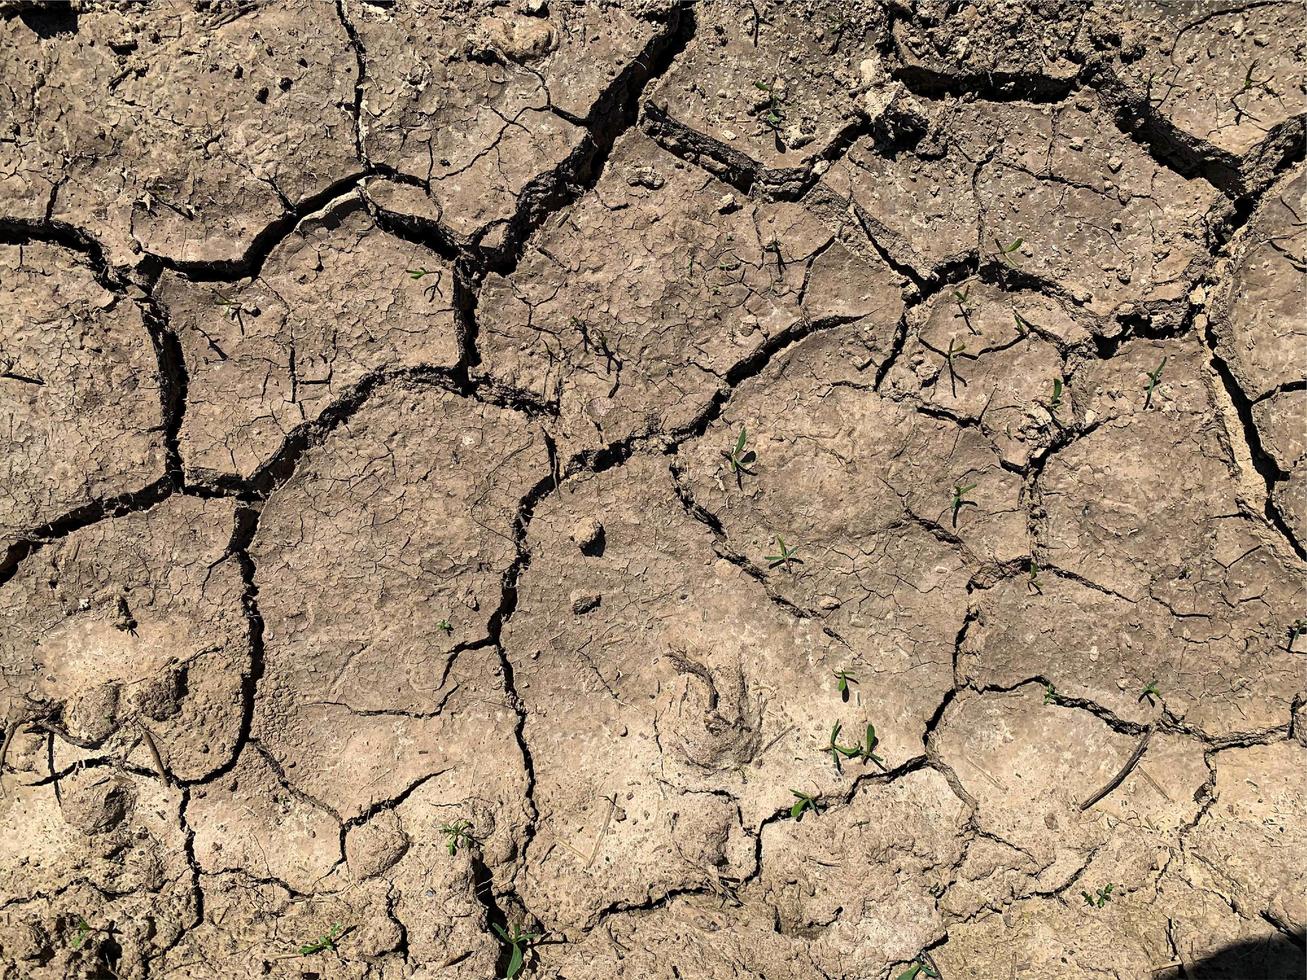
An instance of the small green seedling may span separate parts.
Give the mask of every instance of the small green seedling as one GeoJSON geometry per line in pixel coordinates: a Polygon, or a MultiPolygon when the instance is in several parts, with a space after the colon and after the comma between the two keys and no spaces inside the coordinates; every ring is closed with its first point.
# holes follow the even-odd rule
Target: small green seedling
{"type": "Polygon", "coordinates": [[[837,740],[842,727],[840,723],[836,723],[832,728],[828,744],[824,751],[830,751],[834,763],[838,772],[841,757],[849,759],[858,758],[861,754],[861,747],[848,747],[840,745],[837,740]]]}
{"type": "Polygon", "coordinates": [[[775,568],[782,565],[786,571],[790,570],[791,564],[796,563],[802,564],[802,560],[796,557],[797,547],[787,547],[782,537],[776,536],[777,554],[765,556],[770,568],[775,568]]]}
{"type": "Polygon", "coordinates": [[[1238,103],[1238,98],[1253,91],[1260,91],[1274,98],[1279,98],[1279,93],[1269,85],[1275,76],[1270,76],[1260,79],[1254,78],[1254,73],[1258,63],[1255,59],[1248,67],[1240,90],[1230,97],[1229,102],[1236,112],[1235,123],[1240,124],[1245,116],[1255,121],[1259,121],[1256,116],[1238,103]]]}
{"type": "Polygon", "coordinates": [[[952,297],[959,310],[958,315],[962,317],[969,331],[973,334],[981,333],[972,323],[971,318],[972,308],[969,303],[970,284],[962,290],[952,290],[952,297]]]}
{"type": "Polygon", "coordinates": [[[886,769],[883,759],[876,755],[874,750],[879,741],[876,735],[874,725],[869,724],[866,726],[865,739],[865,744],[859,748],[860,753],[865,760],[875,763],[882,770],[886,769]]]}
{"type": "Polygon", "coordinates": [[[774,84],[754,81],[754,87],[767,95],[767,102],[759,118],[770,128],[775,131],[784,123],[784,114],[780,100],[774,84]]]}
{"type": "Polygon", "coordinates": [[[1052,396],[1047,405],[1047,408],[1051,417],[1056,421],[1057,411],[1062,407],[1064,384],[1062,378],[1054,378],[1053,384],[1052,396]]]}
{"type": "Polygon", "coordinates": [[[1151,681],[1143,690],[1137,701],[1142,701],[1147,700],[1150,706],[1155,703],[1154,699],[1161,700],[1161,696],[1156,681],[1151,681]]]}
{"type": "Polygon", "coordinates": [[[1042,594],[1042,587],[1039,576],[1039,568],[1035,559],[1032,557],[1029,564],[1028,586],[1034,594],[1042,594]]]}
{"type": "Polygon", "coordinates": [[[837,689],[843,701],[847,702],[850,695],[849,682],[857,683],[857,679],[850,673],[846,670],[832,671],[837,680],[837,689]]]}
{"type": "Polygon", "coordinates": [[[922,960],[918,959],[913,962],[906,970],[897,977],[897,980],[916,980],[920,976],[924,976],[930,978],[938,978],[939,974],[935,970],[922,960]]]}
{"type": "Polygon", "coordinates": [[[1094,895],[1090,895],[1088,891],[1081,891],[1086,905],[1095,908],[1101,908],[1111,901],[1114,885],[1110,883],[1097,889],[1094,895]]]}
{"type": "Polygon", "coordinates": [[[225,310],[228,319],[241,325],[242,321],[243,305],[239,300],[216,291],[213,293],[214,299],[214,305],[225,310]]]}
{"type": "Polygon", "coordinates": [[[820,812],[817,800],[812,796],[793,789],[789,792],[795,797],[796,801],[790,808],[790,816],[796,820],[801,820],[802,816],[806,811],[810,810],[815,814],[820,812]]]}
{"type": "Polygon", "coordinates": [[[1146,387],[1146,396],[1143,410],[1147,410],[1151,407],[1151,403],[1154,391],[1159,383],[1167,360],[1165,355],[1155,370],[1147,373],[1148,381],[1146,387]]]}
{"type": "Polygon", "coordinates": [[[1266,90],[1268,83],[1273,79],[1273,75],[1262,79],[1258,79],[1254,78],[1254,74],[1258,61],[1254,60],[1249,66],[1246,72],[1245,77],[1239,92],[1237,94],[1241,95],[1253,90],[1266,90]]]}
{"type": "Polygon", "coordinates": [[[964,386],[967,384],[966,380],[958,375],[956,371],[955,358],[962,355],[966,350],[966,344],[957,342],[956,338],[950,338],[949,347],[945,354],[950,379],[952,396],[957,397],[957,384],[959,380],[964,386]]]}
{"type": "Polygon", "coordinates": [[[1253,88],[1253,77],[1257,62],[1255,59],[1248,67],[1242,86],[1237,94],[1243,94],[1249,91],[1253,88]]]}
{"type": "Polygon", "coordinates": [[[80,950],[92,930],[84,918],[79,916],[77,923],[77,931],[71,947],[74,950],[80,950]]]}
{"type": "Polygon", "coordinates": [[[1020,249],[1023,243],[1023,238],[1017,238],[1005,247],[1000,240],[996,237],[995,242],[998,248],[1000,256],[1004,262],[1010,266],[1013,265],[1012,255],[1020,249]]]}
{"type": "Polygon", "coordinates": [[[309,956],[328,949],[336,949],[335,942],[342,932],[342,928],[339,923],[334,923],[328,932],[317,939],[300,947],[299,952],[301,956],[309,956]]]}
{"type": "Polygon", "coordinates": [[[1052,683],[1048,683],[1045,688],[1043,699],[1044,705],[1053,704],[1057,704],[1059,696],[1052,683]]]}
{"type": "Polygon", "coordinates": [[[436,623],[436,628],[446,633],[446,635],[452,635],[453,627],[448,619],[442,619],[436,623]]]}
{"type": "Polygon", "coordinates": [[[512,980],[520,974],[525,962],[525,951],[533,941],[541,937],[541,933],[525,932],[515,925],[511,933],[503,927],[496,923],[491,923],[492,928],[504,943],[511,947],[510,959],[505,975],[505,980],[512,980]]]}
{"type": "Polygon", "coordinates": [[[432,284],[424,288],[424,294],[429,301],[433,300],[439,289],[442,276],[438,270],[429,270],[424,267],[405,270],[413,281],[419,281],[428,276],[434,275],[436,277],[432,284]]]}
{"type": "Polygon", "coordinates": [[[1017,328],[1018,336],[1023,338],[1034,329],[1034,325],[1020,314],[1013,310],[1014,319],[1017,328]]]}
{"type": "Polygon", "coordinates": [[[966,494],[975,489],[977,484],[963,485],[954,485],[951,504],[952,516],[952,525],[956,528],[960,512],[964,506],[978,506],[975,502],[966,498],[966,494]]]}
{"type": "Polygon", "coordinates": [[[458,820],[452,823],[439,825],[439,832],[445,835],[447,840],[446,845],[449,855],[454,856],[460,846],[468,847],[476,842],[471,833],[472,824],[465,820],[458,820]]]}
{"type": "Polygon", "coordinates": [[[721,451],[735,477],[738,485],[741,480],[741,474],[755,475],[752,467],[758,457],[753,450],[747,448],[747,428],[742,425],[738,437],[732,449],[721,451]]]}

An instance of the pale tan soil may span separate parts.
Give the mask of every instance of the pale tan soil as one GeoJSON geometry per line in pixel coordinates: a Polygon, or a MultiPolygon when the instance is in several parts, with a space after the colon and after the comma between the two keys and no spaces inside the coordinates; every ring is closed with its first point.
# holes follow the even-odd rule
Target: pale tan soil
{"type": "Polygon", "coordinates": [[[1291,0],[1126,3],[1122,0],[626,0],[157,0],[0,4],[0,978],[493,978],[514,968],[498,927],[532,932],[522,976],[554,979],[1302,978],[1307,910],[1307,165],[1303,164],[1306,19],[1291,0]]]}

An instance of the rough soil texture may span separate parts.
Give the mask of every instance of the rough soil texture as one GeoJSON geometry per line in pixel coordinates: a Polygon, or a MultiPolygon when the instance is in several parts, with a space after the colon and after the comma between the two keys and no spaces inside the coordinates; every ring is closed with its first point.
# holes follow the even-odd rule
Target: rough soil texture
{"type": "Polygon", "coordinates": [[[0,3],[0,978],[493,978],[724,980],[1303,977],[1307,890],[1307,165],[1304,161],[1306,19],[1291,0],[884,0],[626,0],[286,0],[0,3]]]}

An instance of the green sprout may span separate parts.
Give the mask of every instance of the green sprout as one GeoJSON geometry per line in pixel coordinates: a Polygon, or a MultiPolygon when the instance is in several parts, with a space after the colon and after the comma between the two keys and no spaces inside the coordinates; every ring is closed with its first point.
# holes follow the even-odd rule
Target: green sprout
{"type": "Polygon", "coordinates": [[[783,539],[779,535],[775,538],[778,553],[765,556],[770,568],[781,566],[788,572],[792,563],[802,563],[802,560],[796,557],[798,547],[787,547],[783,539]]]}
{"type": "Polygon", "coordinates": [[[733,448],[729,450],[723,450],[722,454],[736,478],[738,486],[741,480],[741,474],[753,475],[755,471],[751,468],[756,461],[757,455],[752,449],[746,449],[747,441],[747,428],[742,425],[739,434],[733,448]]]}
{"type": "Polygon", "coordinates": [[[1255,89],[1259,89],[1271,80],[1272,76],[1269,76],[1263,79],[1254,79],[1254,72],[1258,63],[1256,59],[1248,66],[1242,86],[1237,94],[1243,94],[1255,89]]]}
{"type": "MultiPolygon", "coordinates": [[[[874,752],[878,743],[874,725],[868,724],[865,731],[865,741],[862,745],[847,746],[841,745],[838,740],[842,727],[838,722],[832,728],[828,742],[823,750],[831,753],[832,759],[838,771],[842,759],[852,760],[860,758],[873,763],[883,770],[887,770],[884,761],[874,752]]],[[[800,804],[796,804],[792,813],[797,817],[802,810],[800,804]]]]}
{"type": "Polygon", "coordinates": [[[446,845],[448,853],[452,856],[456,854],[459,846],[470,847],[476,840],[471,834],[472,824],[465,820],[458,820],[452,823],[440,825],[438,831],[447,837],[446,845]]]}
{"type": "Polygon", "coordinates": [[[1036,560],[1032,557],[1029,563],[1028,586],[1034,594],[1042,594],[1042,587],[1039,576],[1039,568],[1036,560]]]}
{"type": "Polygon", "coordinates": [[[841,757],[850,759],[857,758],[861,755],[861,748],[841,746],[837,740],[842,727],[840,723],[836,723],[832,728],[828,744],[823,751],[829,751],[838,771],[841,757]]]}
{"type": "Polygon", "coordinates": [[[962,355],[966,350],[966,344],[957,342],[956,338],[950,338],[949,347],[945,354],[950,379],[952,396],[957,397],[957,385],[959,381],[965,386],[967,381],[956,373],[955,358],[962,355]]]}
{"type": "Polygon", "coordinates": [[[449,620],[447,619],[442,619],[435,624],[436,628],[446,633],[446,635],[452,635],[453,627],[449,620]]]}
{"type": "Polygon", "coordinates": [[[299,950],[300,956],[309,956],[328,949],[336,949],[335,940],[340,936],[342,929],[339,923],[334,923],[328,932],[311,942],[300,946],[299,950]]]}
{"type": "Polygon", "coordinates": [[[91,931],[91,928],[84,918],[79,916],[77,923],[77,931],[76,936],[72,944],[72,949],[77,950],[81,949],[91,931]]]}
{"type": "Polygon", "coordinates": [[[813,796],[791,789],[790,791],[797,801],[790,807],[790,816],[796,820],[801,820],[802,816],[806,811],[811,810],[814,814],[820,812],[817,801],[813,796]]]}
{"type": "Polygon", "coordinates": [[[832,671],[838,682],[837,689],[844,701],[847,701],[849,697],[849,686],[850,682],[857,683],[857,678],[846,670],[832,671]]]}
{"type": "Polygon", "coordinates": [[[866,725],[865,739],[865,743],[860,749],[860,753],[865,760],[875,763],[880,769],[887,770],[884,762],[874,751],[879,741],[876,735],[874,725],[870,724],[866,725]]]}
{"type": "Polygon", "coordinates": [[[1086,891],[1081,891],[1086,905],[1096,908],[1101,908],[1111,900],[1114,885],[1110,883],[1097,889],[1093,895],[1086,891]]]}
{"type": "Polygon", "coordinates": [[[972,308],[969,304],[970,285],[969,284],[962,290],[952,289],[951,295],[959,311],[958,315],[962,317],[969,331],[973,334],[981,333],[973,325],[971,319],[972,308]]]}
{"type": "Polygon", "coordinates": [[[1023,243],[1023,238],[1017,238],[1005,247],[996,236],[995,241],[998,248],[1000,256],[1004,262],[1010,266],[1014,266],[1011,256],[1019,250],[1023,243]]]}
{"type": "Polygon", "coordinates": [[[902,973],[897,978],[897,980],[916,980],[920,976],[924,976],[930,978],[938,978],[939,974],[930,965],[918,958],[902,973]]]}
{"type": "Polygon", "coordinates": [[[1155,679],[1145,687],[1137,700],[1142,701],[1147,700],[1150,706],[1155,703],[1154,699],[1161,700],[1161,695],[1157,687],[1157,682],[1155,679]]]}
{"type": "Polygon", "coordinates": [[[1151,407],[1151,403],[1154,391],[1159,383],[1167,360],[1167,356],[1164,356],[1156,369],[1152,372],[1148,372],[1147,376],[1149,380],[1146,386],[1146,396],[1143,410],[1147,410],[1151,407]]]}
{"type": "Polygon", "coordinates": [[[214,290],[214,305],[225,310],[228,317],[231,321],[242,324],[243,305],[241,301],[214,290]]]}
{"type": "Polygon", "coordinates": [[[1063,381],[1060,377],[1053,379],[1053,385],[1052,396],[1047,404],[1047,408],[1051,417],[1056,420],[1057,411],[1061,408],[1063,397],[1064,385],[1063,381]]]}
{"type": "Polygon", "coordinates": [[[1034,325],[1020,314],[1013,310],[1013,314],[1017,330],[1019,336],[1023,338],[1034,329],[1034,325]]]}
{"type": "Polygon", "coordinates": [[[964,506],[978,506],[975,501],[967,499],[965,495],[976,488],[977,484],[963,485],[954,484],[951,505],[953,527],[956,528],[960,512],[964,506]]]}
{"type": "Polygon", "coordinates": [[[505,980],[512,980],[520,974],[525,962],[525,950],[535,940],[542,937],[540,933],[524,932],[518,926],[514,926],[511,933],[497,923],[491,923],[492,928],[504,943],[511,947],[510,959],[505,975],[505,980]]]}
{"type": "Polygon", "coordinates": [[[1275,78],[1272,74],[1260,79],[1253,77],[1259,61],[1255,60],[1248,66],[1241,88],[1229,98],[1229,102],[1236,112],[1235,123],[1240,124],[1245,116],[1259,122],[1256,116],[1238,103],[1238,98],[1253,91],[1260,91],[1274,98],[1279,98],[1279,93],[1268,85],[1275,78]]]}
{"type": "Polygon", "coordinates": [[[1059,696],[1052,683],[1048,683],[1045,688],[1043,699],[1045,705],[1058,703],[1059,696]]]}
{"type": "Polygon", "coordinates": [[[434,275],[436,278],[432,284],[424,288],[423,293],[429,301],[434,300],[435,295],[438,293],[442,276],[438,270],[430,270],[423,267],[405,270],[413,281],[419,281],[428,276],[434,275]]]}
{"type": "Polygon", "coordinates": [[[759,118],[773,131],[778,130],[784,121],[784,113],[779,95],[774,84],[754,81],[754,87],[767,95],[767,102],[759,118]]]}

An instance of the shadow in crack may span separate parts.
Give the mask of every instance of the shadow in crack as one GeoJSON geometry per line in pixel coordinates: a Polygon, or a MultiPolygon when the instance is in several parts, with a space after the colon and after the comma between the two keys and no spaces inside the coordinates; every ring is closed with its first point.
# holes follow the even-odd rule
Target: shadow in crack
{"type": "Polygon", "coordinates": [[[72,5],[62,7],[56,4],[46,5],[35,3],[30,6],[18,5],[17,15],[22,22],[40,38],[44,40],[62,34],[75,34],[78,29],[78,10],[72,5]]]}
{"type": "Polygon", "coordinates": [[[1292,936],[1278,936],[1268,940],[1235,944],[1220,950],[1195,963],[1190,963],[1155,974],[1161,980],[1307,980],[1307,954],[1304,950],[1304,934],[1298,933],[1292,936]]]}

